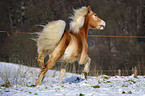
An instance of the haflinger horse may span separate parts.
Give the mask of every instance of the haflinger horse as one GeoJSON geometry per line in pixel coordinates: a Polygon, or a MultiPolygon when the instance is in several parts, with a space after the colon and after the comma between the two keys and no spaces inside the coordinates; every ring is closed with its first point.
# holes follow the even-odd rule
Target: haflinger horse
{"type": "Polygon", "coordinates": [[[66,24],[65,21],[61,20],[53,21],[47,24],[44,28],[40,34],[39,32],[39,37],[37,41],[38,53],[38,62],[41,69],[39,76],[36,82],[36,85],[40,85],[43,77],[46,72],[55,65],[55,63],[59,60],[63,61],[59,83],[62,83],[63,77],[66,71],[65,69],[67,64],[68,63],[72,63],[76,61],[78,61],[79,64],[85,64],[85,66],[81,76],[83,77],[81,78],[86,78],[87,74],[89,71],[89,67],[91,60],[88,55],[87,53],[88,51],[88,45],[87,40],[88,32],[89,28],[91,28],[103,30],[105,26],[105,22],[95,15],[97,14],[91,10],[90,6],[86,7],[83,7],[79,9],[74,10],[74,15],[70,18],[72,18],[72,22],[70,24],[70,30],[68,31],[64,31],[65,29],[66,24]],[[48,54],[49,56],[49,60],[44,65],[44,59],[48,54]]]}

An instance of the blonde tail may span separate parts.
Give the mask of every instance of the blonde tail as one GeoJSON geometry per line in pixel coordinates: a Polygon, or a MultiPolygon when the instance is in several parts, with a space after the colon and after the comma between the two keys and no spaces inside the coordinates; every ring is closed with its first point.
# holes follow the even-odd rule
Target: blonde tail
{"type": "Polygon", "coordinates": [[[37,42],[38,52],[42,52],[44,50],[48,50],[46,51],[51,52],[56,46],[59,42],[64,32],[66,24],[65,21],[61,20],[56,20],[58,21],[54,21],[47,24],[39,35],[40,35],[37,42]]]}

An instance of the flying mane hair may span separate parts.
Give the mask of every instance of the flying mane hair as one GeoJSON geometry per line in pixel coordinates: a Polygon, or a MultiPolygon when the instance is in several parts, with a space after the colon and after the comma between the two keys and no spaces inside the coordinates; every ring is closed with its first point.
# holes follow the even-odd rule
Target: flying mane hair
{"type": "Polygon", "coordinates": [[[70,22],[70,28],[72,31],[72,32],[77,34],[78,33],[80,28],[83,26],[84,22],[85,16],[87,13],[87,7],[83,7],[79,9],[77,9],[75,10],[74,8],[74,13],[72,17],[69,17],[73,20],[70,22]]]}

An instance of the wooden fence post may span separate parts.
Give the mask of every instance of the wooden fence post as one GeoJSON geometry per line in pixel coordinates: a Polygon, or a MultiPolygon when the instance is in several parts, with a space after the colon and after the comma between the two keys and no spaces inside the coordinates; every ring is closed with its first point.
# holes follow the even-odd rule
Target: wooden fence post
{"type": "Polygon", "coordinates": [[[137,78],[137,67],[135,65],[134,72],[134,78],[137,78]]]}
{"type": "Polygon", "coordinates": [[[118,69],[118,76],[121,76],[121,71],[122,70],[118,69]]]}
{"type": "Polygon", "coordinates": [[[97,76],[99,76],[98,69],[96,75],[97,76]]]}
{"type": "Polygon", "coordinates": [[[103,70],[101,70],[101,75],[103,75],[103,70]]]}

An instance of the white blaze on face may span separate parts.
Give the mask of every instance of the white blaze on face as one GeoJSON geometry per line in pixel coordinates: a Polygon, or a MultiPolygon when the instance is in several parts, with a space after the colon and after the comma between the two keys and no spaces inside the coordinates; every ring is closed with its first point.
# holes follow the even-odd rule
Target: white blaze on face
{"type": "Polygon", "coordinates": [[[99,23],[100,29],[101,30],[103,30],[106,24],[106,23],[102,20],[100,24],[99,23]]]}

